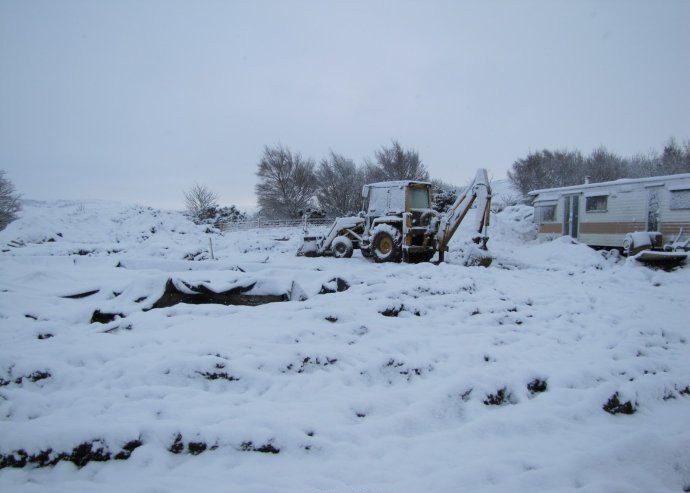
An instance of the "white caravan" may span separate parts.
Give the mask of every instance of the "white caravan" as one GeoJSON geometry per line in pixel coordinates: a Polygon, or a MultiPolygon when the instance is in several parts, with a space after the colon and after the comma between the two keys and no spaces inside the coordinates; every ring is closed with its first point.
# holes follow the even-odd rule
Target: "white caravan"
{"type": "Polygon", "coordinates": [[[653,249],[673,244],[675,249],[687,248],[690,235],[690,173],[682,174],[635,179],[621,179],[613,181],[596,183],[585,183],[580,185],[531,191],[529,195],[534,198],[535,219],[540,237],[569,235],[592,247],[620,248],[632,253],[634,239],[641,237],[634,232],[657,232],[662,234],[649,235],[653,249]]]}

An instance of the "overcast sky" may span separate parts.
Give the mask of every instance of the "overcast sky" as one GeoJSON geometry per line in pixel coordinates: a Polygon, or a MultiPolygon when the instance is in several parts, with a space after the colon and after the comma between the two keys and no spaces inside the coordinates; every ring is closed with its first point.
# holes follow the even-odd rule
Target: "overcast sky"
{"type": "Polygon", "coordinates": [[[184,1],[156,0],[126,1],[0,0],[0,166],[26,199],[101,198],[181,209],[183,190],[195,183],[207,184],[221,196],[222,204],[254,205],[255,171],[264,146],[280,143],[318,161],[331,149],[359,162],[393,139],[418,152],[433,177],[457,184],[465,183],[478,167],[487,167],[495,178],[502,178],[515,160],[541,148],[578,149],[587,153],[600,144],[623,156],[662,148],[671,135],[683,142],[690,137],[690,1],[575,1],[184,1]]]}

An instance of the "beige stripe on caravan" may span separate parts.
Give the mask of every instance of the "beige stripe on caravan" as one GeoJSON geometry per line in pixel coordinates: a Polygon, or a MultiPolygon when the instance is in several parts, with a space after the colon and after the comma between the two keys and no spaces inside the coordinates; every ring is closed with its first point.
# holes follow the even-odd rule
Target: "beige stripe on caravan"
{"type": "Polygon", "coordinates": [[[539,233],[554,233],[561,234],[562,232],[562,225],[559,223],[542,223],[539,227],[539,233]]]}
{"type": "Polygon", "coordinates": [[[646,228],[646,224],[642,222],[581,222],[579,226],[579,232],[582,234],[624,234],[636,231],[644,231],[646,228]]]}
{"type": "Polygon", "coordinates": [[[662,222],[661,225],[661,232],[665,238],[677,235],[682,227],[684,237],[685,236],[690,236],[690,222],[662,222]]]}

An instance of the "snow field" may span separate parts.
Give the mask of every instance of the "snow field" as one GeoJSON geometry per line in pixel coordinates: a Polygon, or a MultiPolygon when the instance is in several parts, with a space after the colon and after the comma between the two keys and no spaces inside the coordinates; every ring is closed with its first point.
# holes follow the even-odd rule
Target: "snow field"
{"type": "Polygon", "coordinates": [[[495,257],[490,269],[462,267],[464,231],[453,240],[446,264],[376,264],[356,253],[352,259],[294,258],[302,231],[282,230],[208,233],[175,213],[97,202],[29,205],[22,218],[0,234],[0,457],[46,453],[49,461],[88,442],[112,457],[78,466],[66,458],[49,467],[5,467],[0,470],[1,491],[177,491],[196,489],[211,491],[631,491],[678,492],[690,488],[690,372],[688,314],[690,268],[667,272],[650,269],[562,238],[544,244],[534,241],[529,208],[512,206],[492,218],[490,249],[495,257]],[[170,279],[208,286],[217,291],[248,284],[256,294],[296,293],[289,301],[254,306],[190,305],[150,309],[170,279]],[[124,315],[106,323],[89,323],[95,310],[124,315]],[[126,461],[112,458],[132,441],[140,442],[126,461]],[[335,288],[340,277],[350,288],[319,295],[324,285],[335,288]],[[209,237],[213,239],[215,261],[207,254],[209,237]],[[614,415],[602,409],[616,395],[618,404],[610,404],[614,415]],[[65,296],[98,291],[76,300],[65,296]]]}

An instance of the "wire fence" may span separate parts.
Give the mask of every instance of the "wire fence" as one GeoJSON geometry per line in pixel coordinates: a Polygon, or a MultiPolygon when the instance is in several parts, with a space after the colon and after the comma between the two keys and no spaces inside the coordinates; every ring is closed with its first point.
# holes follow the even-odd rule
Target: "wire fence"
{"type": "Polygon", "coordinates": [[[316,218],[288,220],[281,220],[267,219],[258,217],[254,219],[241,221],[223,222],[218,225],[222,231],[238,231],[267,228],[301,228],[305,229],[311,226],[324,226],[332,224],[335,218],[316,218]]]}

